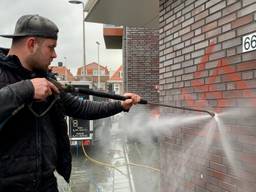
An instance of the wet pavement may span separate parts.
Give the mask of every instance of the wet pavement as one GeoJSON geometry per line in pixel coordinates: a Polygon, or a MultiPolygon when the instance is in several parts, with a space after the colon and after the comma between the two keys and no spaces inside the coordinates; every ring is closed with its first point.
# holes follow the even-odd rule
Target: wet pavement
{"type": "MultiPolygon", "coordinates": [[[[126,142],[126,138],[120,134],[120,128],[118,122],[116,121],[112,123],[112,126],[108,138],[99,139],[89,148],[85,148],[87,155],[100,162],[92,162],[86,158],[80,145],[78,146],[72,147],[73,158],[71,182],[69,186],[60,176],[57,175],[59,190],[61,192],[117,192],[155,192],[159,191],[159,181],[160,173],[151,170],[144,167],[134,166],[128,166],[127,164],[132,163],[141,164],[158,168],[159,166],[159,144],[156,142],[147,144],[143,144],[133,141],[126,142]],[[103,165],[102,163],[107,163],[103,165]]],[[[106,131],[103,135],[106,136],[106,131]]]]}

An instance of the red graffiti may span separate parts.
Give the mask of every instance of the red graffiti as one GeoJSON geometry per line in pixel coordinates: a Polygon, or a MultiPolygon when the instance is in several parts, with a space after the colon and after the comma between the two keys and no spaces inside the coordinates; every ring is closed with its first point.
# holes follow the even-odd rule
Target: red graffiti
{"type": "Polygon", "coordinates": [[[201,59],[198,65],[198,70],[194,74],[194,80],[191,81],[191,86],[197,93],[197,99],[195,94],[189,92],[187,88],[183,88],[181,92],[182,99],[186,102],[187,106],[201,108],[205,108],[209,107],[208,98],[215,99],[217,104],[211,108],[217,112],[222,110],[223,108],[231,106],[233,101],[235,100],[231,98],[245,97],[252,102],[253,106],[256,106],[256,97],[252,90],[249,89],[247,82],[242,80],[240,76],[236,71],[235,67],[230,66],[227,59],[225,58],[219,60],[216,67],[209,76],[208,78],[202,78],[203,72],[206,68],[206,65],[209,60],[209,56],[212,54],[216,43],[212,42],[201,59]],[[223,73],[225,77],[225,82],[230,82],[234,85],[234,89],[230,98],[223,98],[223,91],[227,90],[219,90],[216,83],[218,76],[222,75],[223,73]]]}

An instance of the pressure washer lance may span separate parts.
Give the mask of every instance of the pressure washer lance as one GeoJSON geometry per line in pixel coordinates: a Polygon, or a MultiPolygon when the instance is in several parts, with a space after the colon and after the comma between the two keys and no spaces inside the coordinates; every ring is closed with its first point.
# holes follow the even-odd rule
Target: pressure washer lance
{"type": "MultiPolygon", "coordinates": [[[[122,96],[120,95],[107,93],[103,92],[95,91],[91,89],[83,88],[78,88],[68,84],[64,85],[64,86],[58,82],[52,79],[49,80],[61,91],[85,94],[90,95],[106,98],[114,99],[117,100],[121,100],[123,101],[131,98],[128,96],[122,96]]],[[[153,105],[166,107],[184,110],[194,111],[199,112],[207,113],[212,117],[216,116],[215,115],[215,113],[210,111],[192,108],[175,106],[171,105],[156,103],[148,102],[147,100],[141,99],[139,102],[139,104],[148,104],[153,105]]]]}

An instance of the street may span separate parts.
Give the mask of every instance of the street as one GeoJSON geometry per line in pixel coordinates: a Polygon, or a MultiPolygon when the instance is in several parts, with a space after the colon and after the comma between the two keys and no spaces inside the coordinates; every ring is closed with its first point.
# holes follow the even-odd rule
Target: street
{"type": "Polygon", "coordinates": [[[109,138],[100,138],[90,147],[85,149],[85,153],[80,145],[72,147],[73,160],[71,182],[69,186],[61,177],[56,174],[58,179],[59,191],[85,192],[140,192],[142,191],[155,192],[159,191],[159,184],[160,172],[158,171],[159,167],[159,145],[157,141],[147,144],[132,140],[127,142],[127,138],[122,135],[118,120],[113,120],[112,126],[110,130],[109,138]],[[88,155],[89,159],[85,156],[88,155]]]}

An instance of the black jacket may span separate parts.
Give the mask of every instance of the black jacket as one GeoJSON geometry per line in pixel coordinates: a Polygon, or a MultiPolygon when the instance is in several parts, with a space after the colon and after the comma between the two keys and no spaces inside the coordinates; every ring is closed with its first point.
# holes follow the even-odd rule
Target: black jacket
{"type": "Polygon", "coordinates": [[[50,73],[35,72],[31,72],[23,68],[19,60],[16,56],[5,56],[7,50],[0,49],[0,54],[0,145],[0,190],[15,186],[25,191],[31,189],[32,191],[42,177],[52,173],[55,169],[64,177],[66,181],[69,181],[71,170],[71,158],[69,140],[67,133],[67,126],[64,117],[66,115],[78,118],[82,118],[91,120],[110,116],[123,111],[119,101],[106,103],[104,102],[99,103],[86,100],[82,100],[68,93],[60,93],[60,95],[50,97],[44,102],[33,102],[34,89],[30,79],[37,77],[49,77],[50,73]],[[40,117],[34,115],[35,112],[39,114],[45,111],[54,101],[54,104],[44,116],[40,117]],[[48,158],[52,161],[47,162],[48,158]]]}

